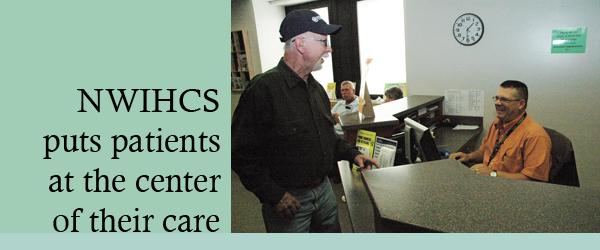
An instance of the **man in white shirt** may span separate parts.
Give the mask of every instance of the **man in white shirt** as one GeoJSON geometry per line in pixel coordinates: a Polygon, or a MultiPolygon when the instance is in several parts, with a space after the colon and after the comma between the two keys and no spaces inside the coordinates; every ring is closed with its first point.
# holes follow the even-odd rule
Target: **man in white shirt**
{"type": "Polygon", "coordinates": [[[339,118],[342,115],[353,113],[358,111],[359,99],[355,94],[354,84],[350,81],[345,81],[341,83],[341,91],[343,100],[338,102],[331,110],[333,116],[336,122],[335,128],[337,134],[342,135],[343,133],[340,123],[339,118]]]}

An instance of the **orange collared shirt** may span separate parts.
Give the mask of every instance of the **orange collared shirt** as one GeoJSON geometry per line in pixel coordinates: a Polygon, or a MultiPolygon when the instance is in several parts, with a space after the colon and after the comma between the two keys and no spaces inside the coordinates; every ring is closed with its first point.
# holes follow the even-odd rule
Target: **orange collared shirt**
{"type": "Polygon", "coordinates": [[[484,164],[488,166],[493,170],[512,173],[521,173],[531,178],[547,182],[551,165],[552,164],[550,151],[552,146],[550,138],[544,129],[528,115],[523,121],[510,135],[501,146],[495,157],[489,163],[489,158],[495,146],[496,140],[500,133],[500,139],[521,119],[521,115],[511,122],[504,124],[498,119],[490,126],[488,134],[484,137],[481,149],[484,153],[484,164]]]}

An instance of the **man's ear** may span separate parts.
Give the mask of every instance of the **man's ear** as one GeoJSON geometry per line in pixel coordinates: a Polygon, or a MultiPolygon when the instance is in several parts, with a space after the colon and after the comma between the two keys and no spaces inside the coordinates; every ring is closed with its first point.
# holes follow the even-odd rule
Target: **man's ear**
{"type": "Polygon", "coordinates": [[[296,49],[299,53],[304,54],[306,50],[305,45],[305,39],[301,39],[299,36],[298,38],[296,38],[294,42],[295,44],[296,49]]]}
{"type": "Polygon", "coordinates": [[[526,101],[524,99],[520,99],[522,100],[519,100],[519,109],[524,110],[526,105],[526,101]]]}

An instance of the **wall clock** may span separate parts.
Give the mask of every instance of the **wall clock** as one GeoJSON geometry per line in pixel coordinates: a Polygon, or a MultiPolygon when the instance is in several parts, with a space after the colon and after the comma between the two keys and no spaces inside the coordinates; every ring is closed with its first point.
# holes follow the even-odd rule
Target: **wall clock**
{"type": "Polygon", "coordinates": [[[453,29],[454,39],[461,44],[466,46],[470,46],[475,44],[480,41],[483,35],[484,31],[484,25],[480,17],[471,13],[467,13],[462,15],[457,18],[453,25],[453,29]]]}

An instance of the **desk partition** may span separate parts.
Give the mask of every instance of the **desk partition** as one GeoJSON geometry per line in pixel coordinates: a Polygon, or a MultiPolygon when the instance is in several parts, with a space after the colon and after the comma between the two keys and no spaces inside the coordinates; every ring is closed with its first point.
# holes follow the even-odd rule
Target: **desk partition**
{"type": "Polygon", "coordinates": [[[387,116],[379,115],[374,117],[364,118],[358,113],[353,113],[339,117],[342,128],[344,132],[344,139],[354,146],[356,142],[358,130],[366,130],[370,131],[375,132],[377,136],[384,137],[388,138],[392,136],[393,128],[400,122],[392,116],[387,116]]]}
{"type": "Polygon", "coordinates": [[[375,117],[365,118],[360,117],[360,114],[356,113],[340,116],[340,123],[344,134],[344,138],[354,146],[356,142],[356,135],[358,130],[366,130],[374,132],[379,136],[388,138],[392,136],[394,132],[399,130],[404,126],[403,121],[405,117],[410,117],[426,125],[441,120],[443,108],[443,96],[421,96],[415,95],[379,105],[374,108],[375,117]]]}

